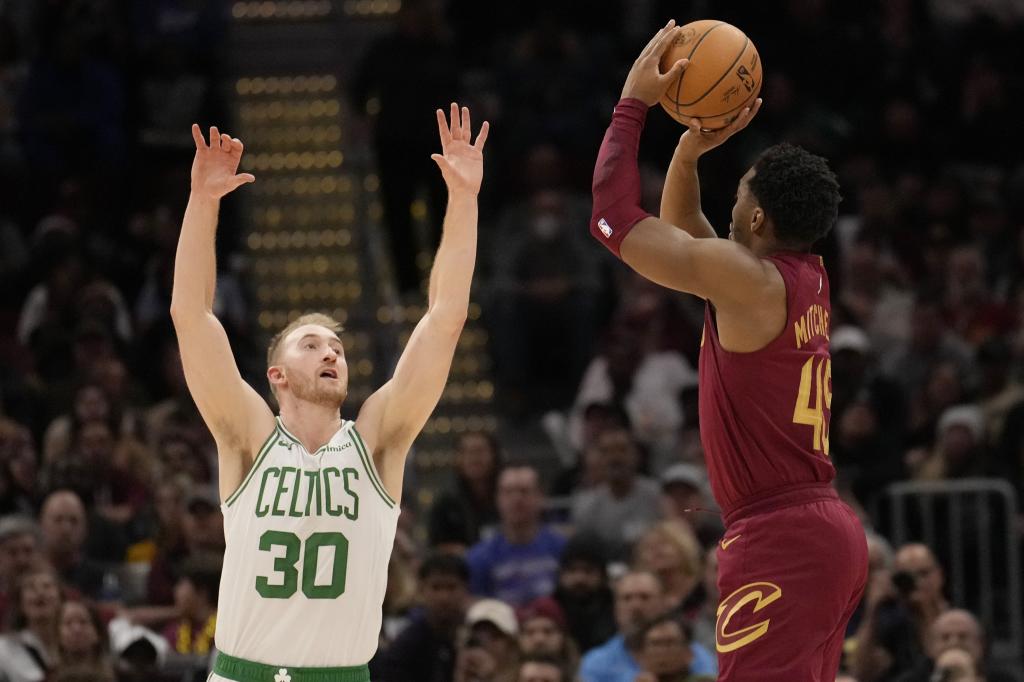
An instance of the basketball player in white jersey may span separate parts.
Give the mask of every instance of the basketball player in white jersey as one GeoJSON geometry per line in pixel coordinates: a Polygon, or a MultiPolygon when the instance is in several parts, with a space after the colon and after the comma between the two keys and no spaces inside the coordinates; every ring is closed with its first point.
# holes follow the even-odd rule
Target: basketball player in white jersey
{"type": "Polygon", "coordinates": [[[433,154],[449,191],[443,234],[430,278],[427,311],[416,327],[390,380],[366,400],[353,423],[342,420],[339,411],[347,393],[348,373],[337,322],[320,313],[299,318],[274,337],[269,348],[267,377],[281,409],[277,418],[260,395],[241,378],[223,328],[212,312],[216,273],[214,247],[220,198],[256,178],[237,171],[244,145],[212,127],[208,146],[197,125],[192,129],[197,149],[191,176],[191,193],[177,249],[171,310],[189,389],[218,446],[220,494],[225,521],[226,543],[216,636],[219,655],[211,679],[243,682],[369,682],[367,663],[376,651],[389,558],[394,540],[406,454],[441,396],[467,312],[477,241],[477,195],[481,185],[487,122],[472,143],[469,111],[451,104],[450,124],[441,110],[436,111],[443,154],[433,154]]]}

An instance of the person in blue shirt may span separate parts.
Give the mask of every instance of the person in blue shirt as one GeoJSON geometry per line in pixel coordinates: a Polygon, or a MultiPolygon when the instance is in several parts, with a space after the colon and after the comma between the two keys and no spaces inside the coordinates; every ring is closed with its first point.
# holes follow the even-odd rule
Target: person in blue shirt
{"type": "MultiPolygon", "coordinates": [[[[615,585],[615,615],[619,632],[604,644],[587,652],[582,659],[579,674],[581,682],[634,682],[642,671],[638,662],[627,644],[633,642],[642,627],[662,614],[665,609],[663,586],[654,574],[643,571],[632,571],[622,576],[615,585]]],[[[696,675],[717,675],[717,664],[713,655],[700,644],[690,643],[690,649],[693,656],[690,665],[690,673],[696,675]]]]}
{"type": "Polygon", "coordinates": [[[544,501],[537,470],[523,463],[504,467],[498,478],[497,499],[500,527],[496,534],[479,542],[470,549],[467,556],[471,577],[471,592],[476,595],[497,598],[515,607],[520,607],[538,597],[551,595],[556,585],[560,557],[566,540],[540,520],[544,501]]]}

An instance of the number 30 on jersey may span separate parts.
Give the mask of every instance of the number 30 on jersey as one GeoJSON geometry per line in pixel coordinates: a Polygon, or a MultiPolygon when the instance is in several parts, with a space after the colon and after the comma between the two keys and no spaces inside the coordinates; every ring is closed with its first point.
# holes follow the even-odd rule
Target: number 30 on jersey
{"type": "Polygon", "coordinates": [[[798,393],[793,416],[793,423],[813,426],[813,450],[829,456],[829,424],[824,409],[831,410],[831,360],[816,355],[809,358],[803,366],[798,393]]]}

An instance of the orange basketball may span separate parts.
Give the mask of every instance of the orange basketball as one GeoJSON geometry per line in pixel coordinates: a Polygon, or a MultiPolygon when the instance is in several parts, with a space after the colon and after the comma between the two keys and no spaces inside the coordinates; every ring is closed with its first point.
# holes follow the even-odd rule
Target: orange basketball
{"type": "Polygon", "coordinates": [[[699,20],[685,25],[661,59],[661,72],[667,72],[674,63],[683,58],[689,59],[689,65],[680,77],[672,83],[660,102],[669,115],[685,125],[690,118],[699,118],[704,129],[717,129],[727,126],[744,107],[752,105],[762,86],[762,71],[759,55],[752,41],[739,29],[727,23],[715,20],[699,20]]]}

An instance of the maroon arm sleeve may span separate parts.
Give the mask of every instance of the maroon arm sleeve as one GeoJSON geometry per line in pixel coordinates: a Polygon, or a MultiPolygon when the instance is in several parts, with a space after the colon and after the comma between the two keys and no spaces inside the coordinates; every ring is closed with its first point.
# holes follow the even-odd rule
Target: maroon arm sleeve
{"type": "Polygon", "coordinates": [[[621,243],[632,228],[641,220],[652,215],[640,208],[641,194],[641,184],[637,160],[639,142],[648,109],[647,105],[636,99],[627,98],[619,101],[615,108],[611,123],[602,143],[595,168],[592,188],[593,200],[593,210],[590,223],[591,234],[619,258],[621,243]]]}

